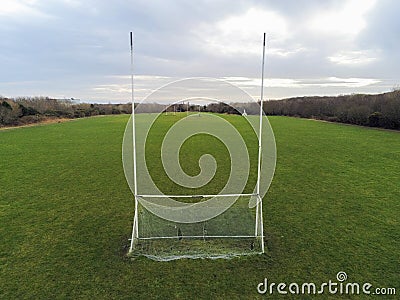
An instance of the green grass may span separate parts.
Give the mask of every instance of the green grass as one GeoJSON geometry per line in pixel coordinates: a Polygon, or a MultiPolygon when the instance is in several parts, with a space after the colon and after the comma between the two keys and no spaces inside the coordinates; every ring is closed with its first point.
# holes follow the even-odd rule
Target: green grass
{"type": "MultiPolygon", "coordinates": [[[[198,161],[201,156],[206,153],[211,154],[215,159],[218,165],[216,173],[213,179],[207,184],[201,187],[195,189],[185,188],[173,182],[162,168],[161,153],[161,145],[164,137],[172,125],[186,116],[186,113],[178,114],[174,115],[160,115],[152,127],[146,140],[146,161],[153,180],[164,194],[210,194],[217,193],[222,190],[229,177],[231,166],[229,152],[225,145],[215,137],[201,133],[197,134],[186,140],[182,147],[180,154],[180,164],[183,170],[188,174],[192,176],[197,175],[200,171],[198,161]]],[[[228,121],[239,131],[245,142],[250,156],[250,175],[244,193],[252,193],[257,179],[257,154],[258,144],[257,137],[252,127],[244,118],[238,117],[232,117],[220,115],[228,121]]],[[[191,127],[191,119],[195,122],[193,126],[196,126],[198,119],[195,113],[188,121],[187,125],[191,127]]],[[[203,114],[203,118],[200,118],[200,123],[214,121],[203,114]]],[[[204,128],[194,128],[196,132],[204,128]]]]}
{"type": "MultiPolygon", "coordinates": [[[[65,123],[0,131],[0,299],[47,299],[70,298],[130,299],[175,298],[232,299],[257,298],[256,285],[266,277],[273,282],[312,282],[320,283],[335,280],[337,271],[346,271],[351,282],[369,282],[378,287],[396,287],[400,293],[400,201],[400,133],[283,117],[269,118],[275,132],[278,154],[277,169],[270,191],[264,200],[264,226],[268,239],[268,255],[243,257],[229,260],[181,260],[161,263],[142,258],[131,260],[125,257],[127,242],[130,234],[133,210],[132,196],[124,177],[121,161],[121,144],[127,116],[115,116],[84,119],[65,123]]],[[[318,298],[337,298],[327,294],[318,298]]],[[[296,300],[307,296],[294,296],[296,300]]],[[[354,299],[370,298],[361,296],[354,299]]]]}

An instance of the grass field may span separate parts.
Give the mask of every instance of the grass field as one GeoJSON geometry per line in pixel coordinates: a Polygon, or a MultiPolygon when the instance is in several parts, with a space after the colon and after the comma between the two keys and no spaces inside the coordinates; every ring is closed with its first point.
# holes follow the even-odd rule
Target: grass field
{"type": "MultiPolygon", "coordinates": [[[[73,298],[124,299],[194,299],[257,299],[257,284],[266,278],[274,282],[314,282],[318,284],[335,279],[339,270],[347,273],[349,282],[369,282],[375,287],[395,287],[400,294],[400,133],[283,117],[269,118],[275,133],[278,152],[277,169],[270,191],[264,200],[264,227],[267,237],[268,255],[253,256],[227,260],[180,260],[169,262],[157,262],[142,258],[131,260],[125,256],[131,228],[133,209],[132,195],[125,181],[121,160],[121,143],[128,115],[84,119],[63,123],[0,131],[0,299],[52,299],[73,298]]],[[[339,298],[326,293],[317,298],[339,298]]],[[[354,299],[371,298],[366,296],[353,296],[354,299]]],[[[292,296],[296,299],[308,298],[304,296],[292,296]]]]}

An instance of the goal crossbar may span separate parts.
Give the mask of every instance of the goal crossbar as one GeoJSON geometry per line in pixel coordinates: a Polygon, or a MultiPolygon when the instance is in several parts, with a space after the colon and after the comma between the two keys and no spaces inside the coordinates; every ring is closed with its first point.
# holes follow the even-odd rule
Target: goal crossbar
{"type": "MultiPolygon", "coordinates": [[[[179,238],[195,238],[193,239],[202,238],[253,238],[256,236],[252,235],[181,235],[183,236],[179,236],[179,238]]],[[[142,240],[148,240],[167,239],[175,239],[178,237],[176,236],[156,236],[154,237],[140,237],[137,239],[142,240]]]]}
{"type": "Polygon", "coordinates": [[[258,196],[258,194],[254,193],[248,194],[250,193],[244,194],[212,194],[206,195],[208,194],[196,195],[156,195],[158,194],[152,195],[136,195],[136,197],[143,198],[200,198],[219,197],[232,197],[251,196],[258,196]]]}

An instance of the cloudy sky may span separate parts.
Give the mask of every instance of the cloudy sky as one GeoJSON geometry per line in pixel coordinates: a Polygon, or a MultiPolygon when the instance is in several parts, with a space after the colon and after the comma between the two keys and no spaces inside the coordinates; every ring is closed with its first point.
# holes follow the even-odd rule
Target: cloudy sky
{"type": "Polygon", "coordinates": [[[92,102],[130,102],[130,72],[129,31],[135,31],[135,98],[141,100],[153,90],[174,80],[190,77],[213,77],[223,79],[239,86],[256,98],[260,95],[260,83],[262,44],[262,33],[267,32],[265,96],[269,99],[308,95],[332,95],[352,93],[375,93],[389,91],[400,84],[400,38],[399,0],[296,0],[264,1],[198,0],[194,1],[174,0],[157,1],[141,0],[0,0],[0,95],[10,97],[39,95],[62,98],[74,98],[92,102]]]}

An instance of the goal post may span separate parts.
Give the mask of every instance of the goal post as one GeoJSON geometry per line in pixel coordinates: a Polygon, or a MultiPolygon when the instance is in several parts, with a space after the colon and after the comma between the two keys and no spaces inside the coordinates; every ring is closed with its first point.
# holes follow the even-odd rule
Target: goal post
{"type": "Polygon", "coordinates": [[[263,106],[264,84],[264,79],[265,57],[266,34],[264,31],[263,38],[262,65],[261,72],[261,80],[260,103],[259,124],[258,147],[258,152],[257,175],[257,182],[256,186],[258,201],[257,200],[256,217],[256,228],[255,235],[260,236],[262,248],[262,253],[266,252],[265,251],[264,244],[263,220],[262,199],[260,195],[261,166],[262,146],[262,139],[263,117],[263,106]]]}
{"type": "Polygon", "coordinates": [[[134,196],[135,210],[133,224],[130,251],[133,249],[133,243],[135,239],[139,238],[138,231],[138,210],[137,187],[137,172],[136,165],[137,167],[136,156],[136,129],[135,122],[136,124],[135,116],[134,89],[134,47],[133,49],[134,43],[134,39],[133,32],[130,32],[130,51],[131,65],[130,63],[131,69],[131,92],[132,114],[132,147],[133,169],[134,192],[134,196]]]}
{"type": "MultiPolygon", "coordinates": [[[[189,100],[215,100],[214,98],[203,96],[187,97],[177,102],[187,103],[187,112],[174,114],[174,118],[166,118],[168,107],[162,107],[159,114],[145,114],[137,116],[134,98],[134,36],[130,32],[132,114],[125,131],[123,145],[123,165],[126,178],[134,197],[134,212],[129,251],[130,256],[143,255],[156,260],[167,260],[185,257],[207,257],[214,258],[265,253],[262,202],[272,180],[275,168],[276,149],[272,130],[263,112],[264,68],[266,37],[264,32],[263,41],[261,92],[258,119],[253,115],[239,114],[238,118],[242,118],[252,134],[244,137],[240,135],[241,129],[222,116],[202,112],[202,118],[189,118],[189,100]],[[216,159],[209,154],[201,154],[198,163],[199,174],[188,175],[180,164],[179,153],[189,138],[207,134],[216,142],[209,141],[209,145],[219,145],[221,151],[226,148],[229,153],[231,166],[224,169],[230,172],[228,182],[217,191],[212,176],[223,177],[218,171],[216,159]],[[153,144],[159,145],[152,135],[157,127],[158,121],[168,128],[161,145],[161,163],[164,170],[155,172],[151,169],[155,162],[147,158],[153,144]],[[254,189],[249,191],[248,185],[251,168],[257,168],[254,189]],[[168,180],[166,190],[159,189],[158,184],[168,180]],[[177,184],[184,187],[176,194],[172,188],[177,184]],[[257,142],[258,147],[249,146],[249,142],[257,142]],[[271,152],[266,154],[265,147],[271,152]],[[217,140],[222,141],[220,146],[217,140]]],[[[175,84],[182,90],[186,90],[181,84],[209,85],[211,79],[188,79],[162,88],[174,90],[175,84]]],[[[226,88],[239,89],[228,83],[217,81],[226,88]]],[[[252,100],[251,96],[241,90],[241,93],[252,100]]],[[[175,109],[177,101],[171,106],[175,109]]],[[[160,91],[156,90],[151,96],[160,91]]],[[[215,155],[221,160],[221,156],[215,155]]]]}

